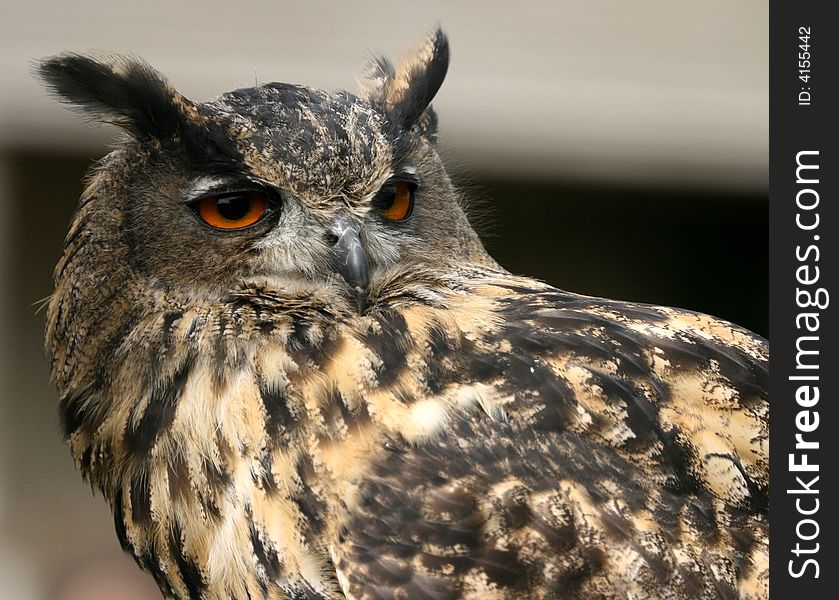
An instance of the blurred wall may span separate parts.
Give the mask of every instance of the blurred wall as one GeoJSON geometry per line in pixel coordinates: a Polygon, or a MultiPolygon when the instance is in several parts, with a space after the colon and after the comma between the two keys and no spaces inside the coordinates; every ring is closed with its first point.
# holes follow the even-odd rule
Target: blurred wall
{"type": "Polygon", "coordinates": [[[114,133],[108,128],[89,125],[48,97],[30,73],[32,60],[64,50],[105,49],[142,55],[170,77],[182,92],[197,100],[258,81],[280,80],[353,90],[367,51],[381,51],[396,58],[438,21],[450,33],[453,65],[435,104],[441,118],[443,152],[472,207],[472,216],[490,251],[511,271],[537,276],[563,288],[584,293],[674,305],[716,314],[765,334],[767,329],[767,7],[765,2],[622,0],[425,3],[369,2],[146,2],[107,5],[87,0],[72,3],[0,1],[0,325],[0,599],[159,598],[153,585],[121,555],[104,502],[82,483],[60,438],[55,399],[41,347],[43,317],[38,302],[50,293],[50,277],[89,162],[105,153],[114,133]]]}

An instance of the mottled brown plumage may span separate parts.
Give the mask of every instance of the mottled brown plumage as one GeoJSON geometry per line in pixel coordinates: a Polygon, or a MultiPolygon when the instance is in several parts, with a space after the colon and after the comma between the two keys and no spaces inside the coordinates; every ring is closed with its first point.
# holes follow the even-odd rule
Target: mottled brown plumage
{"type": "Polygon", "coordinates": [[[62,97],[122,126],[130,136],[93,171],[66,241],[48,314],[47,338],[66,436],[81,472],[109,500],[121,544],[172,598],[589,598],[760,599],[768,597],[768,424],[766,343],[746,330],[688,311],[579,296],[506,272],[487,255],[465,216],[435,149],[436,117],[429,106],[448,65],[448,44],[439,30],[396,68],[377,60],[359,97],[276,83],[237,91],[200,105],[184,98],[148,66],[135,61],[63,55],[42,63],[42,75],[62,97]],[[205,224],[195,202],[245,190],[264,195],[269,206],[256,222],[232,231],[205,224]],[[398,185],[414,188],[413,208],[403,220],[388,217],[398,185]]]}

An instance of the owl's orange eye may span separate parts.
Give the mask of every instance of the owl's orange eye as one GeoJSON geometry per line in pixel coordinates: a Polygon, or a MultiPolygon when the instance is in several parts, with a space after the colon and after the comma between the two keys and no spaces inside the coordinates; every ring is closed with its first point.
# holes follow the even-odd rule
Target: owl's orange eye
{"type": "Polygon", "coordinates": [[[414,203],[414,192],[416,188],[416,184],[408,181],[400,181],[395,182],[383,189],[377,202],[382,211],[383,216],[392,221],[404,221],[411,215],[414,203]]]}
{"type": "Polygon", "coordinates": [[[268,207],[268,199],[266,193],[258,191],[245,191],[228,193],[205,197],[199,200],[195,206],[198,214],[205,223],[219,229],[240,229],[256,223],[262,216],[268,207]]]}

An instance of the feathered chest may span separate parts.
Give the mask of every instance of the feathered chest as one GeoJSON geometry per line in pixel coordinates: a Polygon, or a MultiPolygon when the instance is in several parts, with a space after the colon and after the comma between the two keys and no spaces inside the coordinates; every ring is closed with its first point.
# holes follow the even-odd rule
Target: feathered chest
{"type": "MultiPolygon", "coordinates": [[[[652,485],[670,499],[697,493],[718,510],[730,507],[740,516],[737,527],[759,538],[749,513],[765,510],[767,472],[764,344],[740,330],[700,315],[568,295],[524,279],[498,279],[427,302],[395,302],[353,319],[310,305],[290,311],[288,302],[262,294],[241,294],[218,310],[173,306],[125,329],[106,365],[110,368],[61,403],[74,455],[83,471],[111,500],[122,545],[175,597],[336,597],[378,574],[353,575],[347,559],[359,543],[346,541],[382,490],[370,491],[389,478],[386,488],[417,497],[454,495],[440,519],[470,505],[456,490],[517,491],[523,514],[572,510],[551,494],[577,495],[577,509],[592,511],[592,496],[615,494],[639,523],[657,520],[648,497],[652,485]],[[623,468],[626,482],[614,477],[623,468]]],[[[511,511],[490,503],[477,511],[484,524],[475,537],[450,543],[462,554],[498,538],[507,553],[541,546],[527,534],[513,535],[499,518],[511,511]]],[[[402,568],[417,568],[428,578],[457,564],[418,565],[402,560],[402,568]]],[[[450,582],[490,577],[479,559],[471,570],[450,582]]],[[[526,529],[546,543],[553,536],[533,524],[526,529]]],[[[416,534],[404,543],[446,545],[416,534]]]]}

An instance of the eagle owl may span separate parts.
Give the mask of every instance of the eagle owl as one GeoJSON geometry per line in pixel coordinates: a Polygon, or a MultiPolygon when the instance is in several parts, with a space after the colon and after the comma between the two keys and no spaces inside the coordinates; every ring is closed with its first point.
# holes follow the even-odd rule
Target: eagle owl
{"type": "Polygon", "coordinates": [[[449,58],[447,38],[438,30],[395,67],[385,59],[373,60],[358,95],[274,82],[236,90],[202,104],[183,97],[157,72],[139,60],[64,54],[42,62],[39,73],[60,97],[125,130],[126,138],[94,168],[67,236],[48,310],[46,341],[59,394],[63,429],[79,470],[110,502],[120,544],[172,599],[239,599],[766,598],[768,591],[768,456],[767,347],[764,340],[734,325],[694,312],[576,295],[505,271],[488,255],[469,223],[436,149],[437,120],[430,103],[444,80],[449,58]]]}

